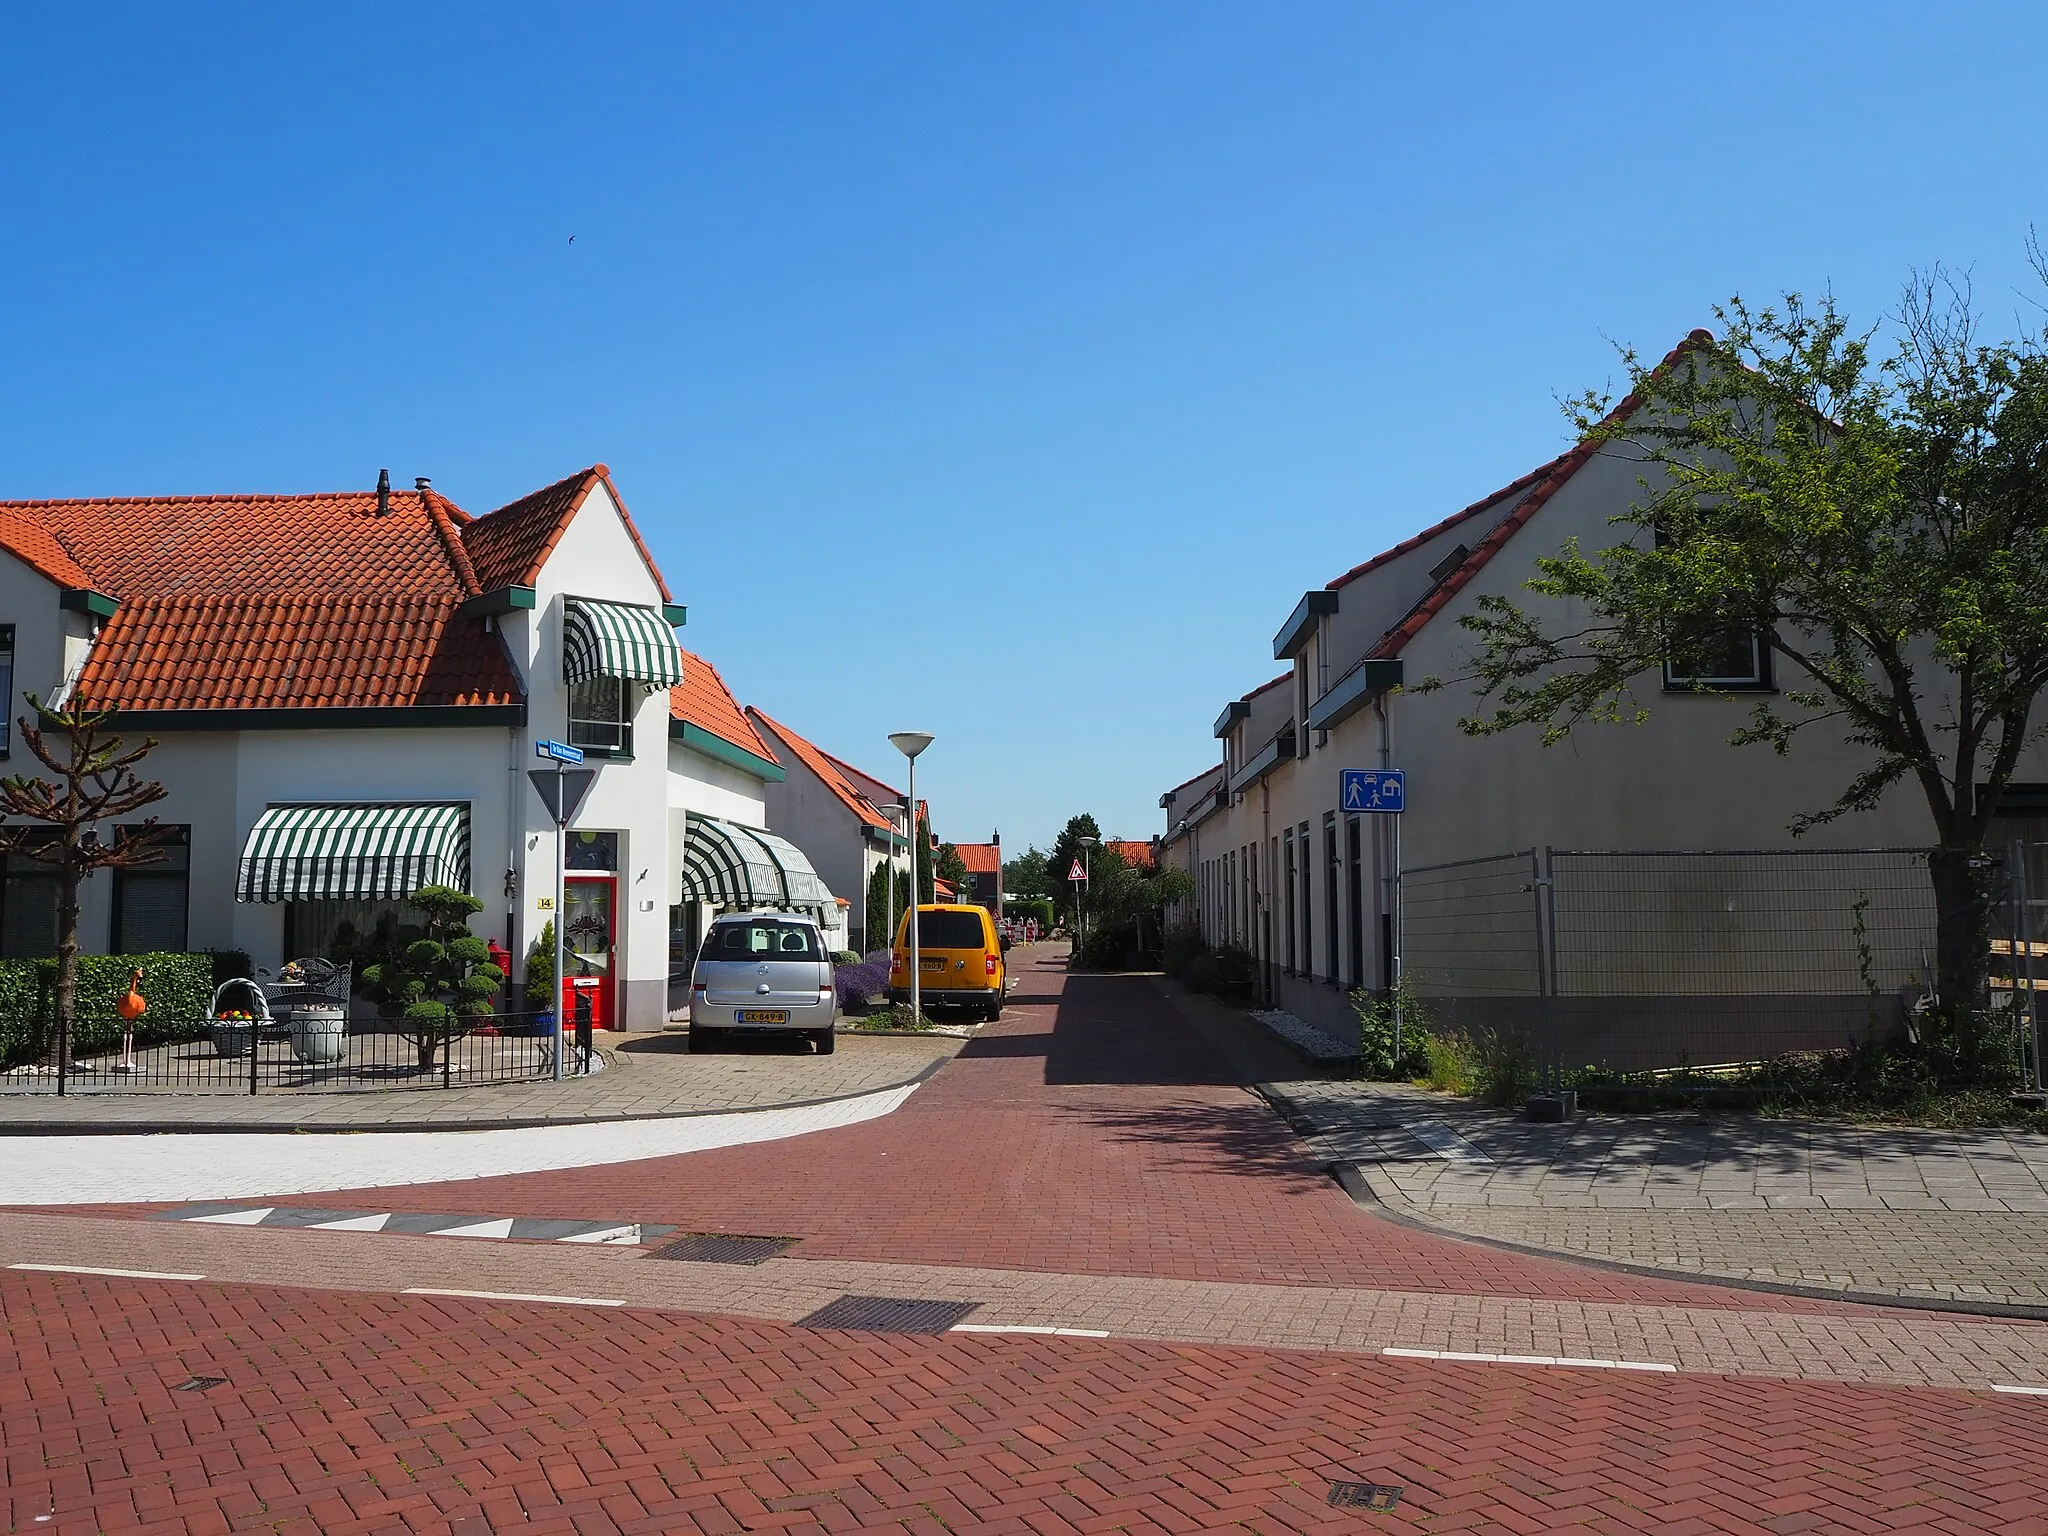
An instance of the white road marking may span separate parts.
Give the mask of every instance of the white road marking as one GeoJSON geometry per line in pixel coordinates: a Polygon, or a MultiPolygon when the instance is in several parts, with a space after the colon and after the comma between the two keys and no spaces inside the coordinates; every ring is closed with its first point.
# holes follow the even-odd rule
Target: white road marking
{"type": "Polygon", "coordinates": [[[640,1240],[640,1225],[635,1223],[587,1233],[575,1234],[557,1240],[569,1243],[628,1244],[638,1244],[640,1240]]]}
{"type": "Polygon", "coordinates": [[[2032,1396],[2048,1396],[2048,1387],[2020,1385],[1993,1384],[1991,1390],[1996,1393],[2032,1396]]]}
{"type": "Polygon", "coordinates": [[[354,1231],[373,1232],[380,1231],[391,1218],[392,1213],[386,1213],[349,1217],[313,1224],[304,1230],[354,1231]]]}
{"type": "Polygon", "coordinates": [[[195,1217],[183,1218],[194,1223],[241,1225],[257,1225],[270,1215],[274,1208],[264,1207],[195,1217]]]}
{"type": "Polygon", "coordinates": [[[624,1306],[626,1301],[616,1299],[521,1293],[507,1293],[441,1288],[409,1287],[402,1294],[423,1296],[532,1303],[544,1303],[609,1307],[624,1306]]]}
{"type": "Polygon", "coordinates": [[[236,1200],[608,1165],[782,1139],[857,1124],[889,1114],[902,1105],[918,1085],[909,1085],[820,1104],[727,1113],[564,1126],[455,1132],[165,1134],[18,1138],[0,1165],[0,1206],[56,1206],[84,1203],[236,1200]]]}
{"type": "Polygon", "coordinates": [[[1402,1129],[1447,1161],[1475,1164],[1492,1164],[1493,1160],[1476,1146],[1442,1122],[1434,1121],[1403,1123],[1402,1129]]]}
{"type": "Polygon", "coordinates": [[[439,1229],[427,1235],[447,1237],[497,1238],[509,1238],[514,1218],[502,1218],[482,1221],[468,1225],[439,1229]]]}
{"type": "Polygon", "coordinates": [[[117,1268],[70,1265],[55,1263],[38,1263],[22,1262],[7,1265],[10,1270],[74,1274],[106,1277],[180,1281],[200,1281],[206,1279],[202,1274],[146,1271],[117,1268]]]}
{"type": "Polygon", "coordinates": [[[1505,1354],[1389,1347],[1380,1351],[1383,1356],[1465,1362],[1627,1370],[1666,1373],[1676,1372],[1677,1366],[1665,1363],[1587,1358],[1505,1354]]]}
{"type": "Polygon", "coordinates": [[[1105,1338],[1110,1336],[1107,1331],[1036,1325],[1010,1325],[959,1323],[952,1326],[949,1331],[986,1334],[1023,1334],[1070,1337],[1105,1338]]]}

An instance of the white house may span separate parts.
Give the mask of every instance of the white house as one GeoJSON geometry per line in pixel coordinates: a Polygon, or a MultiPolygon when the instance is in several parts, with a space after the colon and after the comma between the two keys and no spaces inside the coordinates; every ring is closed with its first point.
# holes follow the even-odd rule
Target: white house
{"type": "MultiPolygon", "coordinates": [[[[1420,919],[1401,904],[1414,870],[1503,855],[1494,958],[1522,941],[1544,850],[1691,853],[1790,848],[1793,817],[1828,805],[1864,765],[1862,754],[1819,725],[1801,734],[1788,756],[1726,743],[1759,694],[1777,690],[1768,649],[1740,635],[1705,693],[1684,677],[1643,678],[1646,724],[1581,726],[1566,744],[1545,748],[1536,729],[1474,738],[1457,723],[1484,710],[1466,675],[1471,636],[1458,624],[1492,594],[1529,608],[1546,603],[1523,588],[1536,559],[1576,539],[1591,552],[1621,537],[1610,521],[1641,499],[1640,466],[1624,449],[1584,443],[1307,593],[1275,634],[1272,655],[1289,669],[1225,705],[1213,726],[1221,760],[1160,798],[1167,815],[1163,855],[1196,875],[1194,911],[1210,941],[1240,944],[1258,956],[1264,994],[1280,1006],[1341,1031],[1355,1026],[1344,993],[1392,981],[1404,918],[1412,949],[1420,919]],[[1358,814],[1339,801],[1342,769],[1403,769],[1407,807],[1401,815],[1358,814]],[[1412,686],[1430,676],[1445,682],[1430,692],[1412,686]]],[[[1849,954],[1849,898],[1828,918],[1802,911],[1797,876],[1767,904],[1751,889],[1706,890],[1730,868],[1699,860],[1650,875],[1639,892],[1614,897],[1614,988],[1684,990],[1686,965],[1705,943],[1696,915],[1710,904],[1721,955],[1748,951],[1796,974],[1817,935],[1849,954]]],[[[1814,850],[1917,849],[1929,843],[1933,828],[1917,787],[1898,785],[1872,810],[1812,829],[1796,846],[1814,850]]],[[[2034,742],[2007,799],[2006,835],[2048,836],[2048,744],[2034,742]]],[[[1877,978],[1889,994],[1920,961],[1902,942],[1898,955],[1878,954],[1877,978]]],[[[1556,990],[1556,954],[1514,959],[1556,990]]],[[[1852,959],[1843,990],[1861,994],[1852,959]]],[[[1817,876],[1811,894],[1840,897],[1817,876]]],[[[1468,880],[1458,901],[1481,900],[1468,880]]],[[[1793,973],[1791,989],[1821,984],[1793,973]]],[[[1698,331],[1682,347],[1712,340],[1698,331]]]]}
{"type": "MultiPolygon", "coordinates": [[[[154,810],[178,842],[165,865],[93,877],[85,895],[81,940],[89,950],[242,949],[261,965],[329,948],[346,925],[366,931],[423,882],[454,884],[486,900],[475,928],[522,956],[554,913],[556,830],[526,776],[544,737],[580,745],[597,776],[566,840],[564,928],[572,983],[600,1026],[653,1029],[665,1022],[674,908],[688,905],[677,852],[694,811],[723,824],[761,825],[761,785],[780,771],[749,732],[737,743],[702,722],[715,677],[694,678],[672,632],[684,620],[603,465],[596,465],[483,517],[472,517],[430,487],[294,496],[221,496],[0,503],[0,643],[12,716],[25,692],[108,712],[125,736],[159,739],[144,769],[169,792],[154,810]]],[[[0,954],[48,953],[55,900],[47,867],[14,858],[0,883],[0,954]]],[[[777,896],[794,904],[820,897],[778,868],[777,896]]],[[[10,771],[36,769],[11,741],[10,771]]]]}

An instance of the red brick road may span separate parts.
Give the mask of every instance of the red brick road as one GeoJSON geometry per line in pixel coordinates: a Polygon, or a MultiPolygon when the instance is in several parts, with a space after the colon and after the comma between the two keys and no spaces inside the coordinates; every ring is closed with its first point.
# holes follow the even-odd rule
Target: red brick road
{"type": "Polygon", "coordinates": [[[0,1444],[12,1531],[272,1532],[297,1536],[409,1531],[563,1533],[902,1530],[1052,1533],[1111,1530],[1757,1532],[2048,1531],[2040,1491],[2048,1413],[2029,1400],[1696,1376],[1656,1377],[1066,1339],[901,1338],[662,1314],[11,1274],[0,1278],[8,1334],[0,1387],[0,1444]],[[1401,1506],[1385,1515],[1327,1505],[1332,1478],[1402,1486],[1401,1506]],[[170,1390],[195,1373],[229,1378],[205,1393],[170,1390]]]}
{"type": "Polygon", "coordinates": [[[1514,1254],[1411,1230],[1359,1210],[1245,1084],[1257,1073],[1299,1071],[1289,1058],[1244,1059],[1260,1042],[1208,1041],[1144,978],[1066,975],[1060,962],[1042,959],[1027,969],[1009,1012],[894,1114],[859,1126],[780,1142],[586,1170],[322,1194],[297,1203],[525,1216],[615,1216],[708,1231],[803,1237],[797,1256],[1100,1274],[1772,1309],[1832,1310],[1835,1304],[1625,1275],[1514,1254]]]}

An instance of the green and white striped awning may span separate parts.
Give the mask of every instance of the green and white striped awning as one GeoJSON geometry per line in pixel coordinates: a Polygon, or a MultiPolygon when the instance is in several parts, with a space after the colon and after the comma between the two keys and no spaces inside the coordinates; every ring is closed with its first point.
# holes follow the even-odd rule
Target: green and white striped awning
{"type": "Polygon", "coordinates": [[[799,849],[772,833],[689,812],[678,896],[679,902],[703,902],[730,909],[769,908],[836,910],[836,898],[799,849]]]}
{"type": "Polygon", "coordinates": [[[675,686],[683,681],[681,654],[672,629],[660,612],[650,608],[572,597],[565,605],[563,678],[570,684],[602,677],[624,679],[661,687],[675,686]]]}
{"type": "Polygon", "coordinates": [[[239,863],[237,898],[240,902],[265,903],[294,900],[402,898],[428,884],[470,889],[470,833],[468,804],[320,804],[270,807],[262,814],[246,840],[239,863]]]}

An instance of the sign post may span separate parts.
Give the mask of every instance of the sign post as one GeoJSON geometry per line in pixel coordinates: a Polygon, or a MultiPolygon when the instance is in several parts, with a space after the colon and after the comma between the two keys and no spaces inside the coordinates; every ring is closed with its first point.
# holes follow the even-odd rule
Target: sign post
{"type": "Polygon", "coordinates": [[[1405,772],[1396,768],[1340,770],[1340,808],[1347,814],[1378,814],[1390,816],[1395,914],[1391,976],[1393,982],[1394,1052],[1397,1062],[1402,1054],[1403,1026],[1400,1005],[1402,927],[1399,911],[1401,900],[1401,857],[1400,818],[1405,808],[1405,772]]]}
{"type": "Polygon", "coordinates": [[[1090,875],[1084,861],[1077,858],[1072,863],[1068,876],[1069,882],[1076,884],[1077,915],[1075,952],[1078,957],[1085,944],[1085,888],[1090,875]]]}
{"type": "Polygon", "coordinates": [[[565,926],[564,917],[566,831],[594,781],[596,770],[580,769],[570,773],[570,765],[583,763],[584,754],[580,748],[551,740],[536,742],[536,755],[553,763],[553,770],[529,770],[529,778],[557,826],[553,930],[553,994],[550,1010],[554,1018],[553,1075],[558,1082],[564,1078],[566,1049],[564,991],[565,926]]]}

